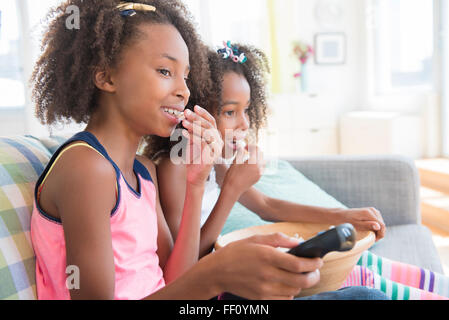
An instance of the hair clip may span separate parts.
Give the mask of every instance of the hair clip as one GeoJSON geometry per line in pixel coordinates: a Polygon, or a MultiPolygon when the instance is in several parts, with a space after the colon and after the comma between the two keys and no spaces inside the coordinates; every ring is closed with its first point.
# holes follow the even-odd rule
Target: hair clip
{"type": "Polygon", "coordinates": [[[145,4],[128,2],[121,2],[116,8],[120,10],[120,15],[126,17],[134,16],[136,13],[136,11],[153,12],[157,11],[155,10],[157,9],[153,6],[145,4]]]}
{"type": "Polygon", "coordinates": [[[226,42],[224,42],[224,44],[225,48],[221,49],[220,48],[217,52],[223,56],[221,57],[225,60],[229,58],[236,63],[238,63],[242,64],[246,62],[247,58],[245,54],[240,52],[237,47],[233,47],[230,41],[226,42]]]}

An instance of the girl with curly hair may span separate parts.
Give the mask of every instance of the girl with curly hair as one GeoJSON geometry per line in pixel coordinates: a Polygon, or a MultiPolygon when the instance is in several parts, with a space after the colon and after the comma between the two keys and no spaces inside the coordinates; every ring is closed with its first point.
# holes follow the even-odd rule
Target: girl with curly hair
{"type": "MultiPolygon", "coordinates": [[[[224,160],[215,164],[208,181],[202,204],[201,234],[199,258],[210,252],[225,223],[232,208],[237,201],[266,221],[288,221],[333,224],[351,223],[359,230],[370,230],[375,232],[378,241],[384,237],[386,228],[381,215],[375,208],[337,209],[309,206],[274,198],[264,194],[252,186],[261,178],[263,158],[258,148],[252,145],[243,147],[249,141],[257,141],[258,130],[264,125],[267,115],[266,76],[269,72],[267,60],[263,52],[251,46],[227,42],[222,50],[215,51],[208,49],[208,58],[213,88],[207,106],[210,113],[214,115],[218,129],[225,143],[222,156],[224,160]],[[246,162],[243,156],[248,151],[252,158],[246,162]],[[253,161],[255,153],[258,161],[253,161]]],[[[384,292],[390,299],[447,299],[448,278],[420,268],[379,257],[367,251],[362,256],[358,264],[348,277],[342,287],[359,286],[374,288],[384,292]],[[417,277],[407,278],[407,273],[417,277]]],[[[162,195],[161,202],[169,226],[175,239],[179,233],[180,219],[180,210],[185,189],[178,182],[179,177],[185,176],[185,167],[175,164],[166,153],[161,152],[157,155],[159,183],[162,195]]],[[[151,157],[154,150],[148,145],[146,155],[151,157]]],[[[191,127],[187,122],[186,127],[191,127]]]]}
{"type": "Polygon", "coordinates": [[[286,299],[295,296],[303,288],[313,286],[319,279],[320,259],[302,259],[277,251],[276,246],[294,247],[298,242],[282,235],[255,237],[237,243],[198,261],[201,199],[212,165],[203,162],[185,165],[185,176],[179,182],[185,185],[185,204],[181,210],[183,218],[175,241],[172,237],[160,205],[160,195],[155,164],[147,158],[135,155],[144,136],[169,137],[182,118],[191,123],[198,122],[213,135],[205,139],[201,132],[198,137],[190,128],[182,131],[189,147],[195,146],[194,139],[199,137],[201,150],[221,149],[223,145],[213,116],[198,106],[185,111],[186,106],[203,100],[211,83],[205,51],[188,12],[182,3],[176,0],[142,0],[138,3],[122,3],[117,0],[68,0],[52,11],[50,25],[43,41],[43,53],[37,63],[32,79],[34,86],[33,94],[39,119],[49,125],[64,119],[88,124],[86,129],[72,137],[58,149],[36,183],[31,225],[31,238],[36,257],[36,286],[39,299],[210,299],[225,291],[248,298],[286,299]],[[79,7],[80,29],[66,29],[67,12],[74,6],[79,7]],[[268,269],[273,276],[262,282],[268,269]],[[240,263],[243,255],[246,263],[240,263]]]}
{"type": "MultiPolygon", "coordinates": [[[[270,197],[257,190],[253,185],[260,179],[263,169],[263,157],[259,149],[252,143],[257,141],[259,129],[263,127],[267,119],[267,76],[270,71],[265,53],[252,46],[227,42],[224,48],[217,51],[208,49],[208,59],[213,87],[207,103],[204,104],[206,108],[215,118],[218,129],[225,144],[222,156],[224,161],[215,165],[211,172],[202,205],[200,257],[210,252],[214,243],[221,231],[232,208],[237,201],[266,221],[293,221],[337,224],[349,222],[359,229],[367,229],[375,231],[379,239],[383,237],[385,226],[379,211],[371,208],[345,210],[306,206],[270,197]],[[244,161],[244,153],[256,154],[258,163],[244,161]],[[240,163],[230,164],[240,159],[240,163]],[[245,151],[246,142],[250,142],[245,151]]],[[[185,176],[184,167],[176,164],[168,154],[154,148],[158,144],[152,144],[151,137],[145,152],[146,156],[157,160],[161,191],[176,188],[176,195],[185,193],[184,186],[175,183],[181,176],[185,176]]],[[[183,197],[172,198],[170,192],[163,192],[161,201],[167,221],[174,237],[178,234],[181,218],[179,214],[183,197]]]]}

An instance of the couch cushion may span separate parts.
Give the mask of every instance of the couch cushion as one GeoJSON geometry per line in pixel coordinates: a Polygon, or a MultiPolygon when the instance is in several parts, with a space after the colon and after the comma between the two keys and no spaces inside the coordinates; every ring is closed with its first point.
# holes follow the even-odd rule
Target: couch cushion
{"type": "Polygon", "coordinates": [[[0,137],[0,285],[0,299],[36,299],[35,284],[35,259],[30,237],[30,220],[32,209],[35,183],[49,161],[51,154],[38,140],[28,137],[0,137]]]}
{"type": "Polygon", "coordinates": [[[387,258],[391,260],[398,261],[405,263],[410,264],[439,273],[443,273],[443,271],[437,250],[433,242],[431,232],[425,226],[413,224],[411,225],[391,226],[387,228],[385,237],[369,250],[379,256],[387,258]]]}
{"type": "Polygon", "coordinates": [[[49,151],[51,155],[53,155],[61,145],[74,135],[75,134],[65,134],[67,135],[62,135],[46,137],[36,138],[32,136],[27,136],[29,137],[37,140],[49,151]]]}
{"type": "MultiPolygon", "coordinates": [[[[316,206],[331,208],[345,208],[347,207],[331,196],[317,185],[307,178],[300,172],[293,167],[289,162],[282,160],[268,162],[264,174],[255,186],[256,189],[271,197],[280,199],[305,205],[316,206]]],[[[256,226],[271,223],[263,220],[256,214],[246,208],[239,203],[236,203],[229,216],[221,233],[223,235],[232,231],[252,226],[256,226]]]]}
{"type": "MultiPolygon", "coordinates": [[[[432,239],[431,233],[425,226],[415,224],[411,225],[388,226],[385,238],[376,243],[369,250],[380,256],[393,260],[415,265],[436,272],[443,273],[442,268],[438,253],[432,239]]],[[[347,208],[342,204],[331,196],[297,170],[288,162],[281,160],[277,163],[273,162],[268,165],[266,171],[260,180],[255,186],[258,190],[272,197],[308,205],[332,208],[347,208]]],[[[232,231],[252,226],[262,225],[270,223],[261,219],[259,216],[237,203],[233,208],[221,234],[223,235],[232,231]]]]}

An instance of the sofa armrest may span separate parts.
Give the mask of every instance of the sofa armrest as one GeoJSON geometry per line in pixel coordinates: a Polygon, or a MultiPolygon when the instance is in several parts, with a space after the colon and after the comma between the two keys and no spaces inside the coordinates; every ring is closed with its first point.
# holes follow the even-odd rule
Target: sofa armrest
{"type": "Polygon", "coordinates": [[[386,225],[421,224],[420,199],[419,191],[420,185],[419,174],[413,160],[400,156],[390,156],[325,156],[309,158],[295,158],[283,159],[288,161],[298,170],[324,190],[349,208],[374,207],[380,211],[385,221],[386,225]]]}

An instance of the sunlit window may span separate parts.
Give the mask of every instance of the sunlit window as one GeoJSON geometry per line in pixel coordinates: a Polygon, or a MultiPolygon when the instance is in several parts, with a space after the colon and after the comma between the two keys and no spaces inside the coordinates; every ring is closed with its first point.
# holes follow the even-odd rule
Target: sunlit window
{"type": "Polygon", "coordinates": [[[53,7],[57,7],[64,0],[26,0],[28,15],[28,20],[30,31],[29,38],[32,42],[31,44],[34,49],[32,59],[33,63],[37,60],[40,53],[39,49],[41,45],[41,41],[47,26],[45,19],[49,11],[53,7]]]}
{"type": "Polygon", "coordinates": [[[432,0],[374,0],[374,12],[376,20],[375,29],[375,44],[376,93],[389,93],[397,91],[414,89],[426,91],[433,89],[433,66],[434,44],[434,5],[432,0]]]}
{"type": "Polygon", "coordinates": [[[199,29],[204,39],[209,45],[216,46],[222,46],[223,41],[229,40],[235,42],[249,43],[259,48],[266,50],[269,48],[269,22],[266,1],[258,0],[229,0],[225,1],[219,0],[183,0],[192,12],[200,25],[199,29]]]}
{"type": "Polygon", "coordinates": [[[42,21],[51,6],[56,5],[62,0],[23,0],[19,1],[13,0],[0,0],[0,110],[24,108],[26,103],[26,94],[25,86],[28,82],[24,68],[24,60],[35,62],[39,53],[40,41],[42,36],[43,26],[40,22],[42,21]],[[31,52],[25,52],[24,47],[24,42],[31,42],[26,46],[32,49],[31,52]],[[26,17],[26,21],[22,21],[20,17],[26,17]],[[24,31],[26,25],[30,30],[24,31]]]}
{"type": "Polygon", "coordinates": [[[19,14],[16,1],[0,1],[0,109],[11,108],[23,108],[25,105],[25,95],[23,73],[21,58],[21,38],[19,24],[19,14]]]}

